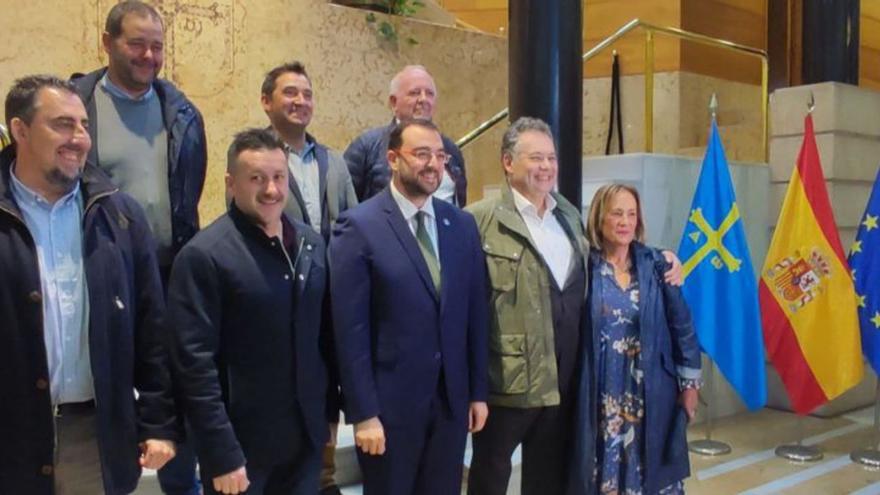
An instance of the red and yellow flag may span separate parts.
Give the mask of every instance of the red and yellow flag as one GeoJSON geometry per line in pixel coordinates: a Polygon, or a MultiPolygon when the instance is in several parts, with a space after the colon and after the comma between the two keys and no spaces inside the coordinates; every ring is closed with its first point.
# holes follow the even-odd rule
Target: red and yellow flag
{"type": "Polygon", "coordinates": [[[759,294],[766,349],[785,386],[795,411],[804,415],[856,385],[863,377],[863,368],[855,291],[851,273],[837,232],[821,166],[811,118],[809,114],[805,120],[804,140],[785,197],[782,208],[761,275],[759,294]]]}

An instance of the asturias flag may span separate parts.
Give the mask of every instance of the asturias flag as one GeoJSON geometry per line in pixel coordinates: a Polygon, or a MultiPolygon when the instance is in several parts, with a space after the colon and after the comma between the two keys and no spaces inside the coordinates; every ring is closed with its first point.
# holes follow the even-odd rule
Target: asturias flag
{"type": "Polygon", "coordinates": [[[760,409],[766,402],[765,358],[761,330],[761,319],[757,295],[757,285],[728,167],[715,121],[713,119],[710,138],[689,216],[677,255],[683,262],[684,287],[683,292],[691,310],[701,346],[751,410],[760,409]]]}
{"type": "Polygon", "coordinates": [[[785,197],[761,276],[759,291],[766,349],[785,386],[795,411],[800,414],[806,414],[860,382],[863,370],[854,285],[836,228],[815,141],[812,118],[809,114],[805,120],[804,140],[785,197]]]}
{"type": "Polygon", "coordinates": [[[877,224],[880,217],[880,170],[878,170],[873,189],[853,245],[849,259],[855,283],[863,352],[876,372],[880,372],[880,229],[877,224]]]}

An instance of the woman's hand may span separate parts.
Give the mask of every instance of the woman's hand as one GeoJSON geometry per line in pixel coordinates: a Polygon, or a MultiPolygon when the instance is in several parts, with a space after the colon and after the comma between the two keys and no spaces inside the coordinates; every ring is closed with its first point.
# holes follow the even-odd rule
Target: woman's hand
{"type": "Polygon", "coordinates": [[[685,411],[688,417],[688,422],[693,421],[696,415],[698,400],[698,390],[693,388],[687,388],[680,393],[679,400],[679,404],[685,411]]]}

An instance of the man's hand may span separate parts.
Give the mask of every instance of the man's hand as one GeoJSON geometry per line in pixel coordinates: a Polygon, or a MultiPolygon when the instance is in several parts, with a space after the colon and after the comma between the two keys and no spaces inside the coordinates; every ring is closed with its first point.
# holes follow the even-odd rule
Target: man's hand
{"type": "Polygon", "coordinates": [[[365,454],[376,455],[383,455],[385,452],[385,445],[386,441],[383,427],[378,417],[373,417],[355,424],[354,429],[356,446],[360,448],[365,454]]]}
{"type": "Polygon", "coordinates": [[[176,452],[174,442],[169,440],[153,439],[149,439],[140,443],[139,446],[141,453],[139,460],[141,467],[156,470],[162,467],[175,456],[176,452]]]}
{"type": "Polygon", "coordinates": [[[243,493],[249,488],[249,483],[245,466],[243,466],[231,472],[220,476],[213,477],[213,486],[215,491],[225,494],[232,495],[243,493]]]}
{"type": "Polygon", "coordinates": [[[686,413],[688,417],[688,422],[693,421],[696,415],[698,400],[698,393],[697,389],[689,388],[681,391],[679,398],[679,403],[686,413]]]}
{"type": "Polygon", "coordinates": [[[468,428],[469,432],[474,433],[481,431],[484,427],[489,413],[487,403],[485,402],[471,402],[469,409],[469,421],[468,428]]]}
{"type": "Polygon", "coordinates": [[[681,262],[674,252],[664,250],[662,253],[667,261],[673,265],[664,275],[664,280],[671,285],[676,286],[680,286],[683,284],[682,271],[682,266],[681,262]]]}

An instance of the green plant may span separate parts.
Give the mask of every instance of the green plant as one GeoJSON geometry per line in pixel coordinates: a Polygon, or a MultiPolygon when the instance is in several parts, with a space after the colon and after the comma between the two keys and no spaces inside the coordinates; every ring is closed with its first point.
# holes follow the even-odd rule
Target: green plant
{"type": "MultiPolygon", "coordinates": [[[[391,14],[406,17],[411,17],[421,9],[425,4],[420,0],[381,0],[380,3],[384,12],[391,14]]],[[[397,30],[394,25],[386,20],[379,21],[375,14],[371,12],[367,14],[366,19],[367,23],[374,26],[378,35],[387,41],[393,43],[397,42],[399,38],[397,30]]],[[[407,37],[406,42],[412,45],[418,44],[417,40],[411,37],[407,37]]]]}

